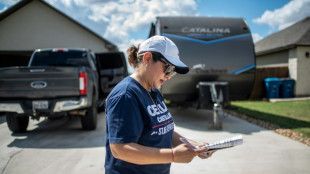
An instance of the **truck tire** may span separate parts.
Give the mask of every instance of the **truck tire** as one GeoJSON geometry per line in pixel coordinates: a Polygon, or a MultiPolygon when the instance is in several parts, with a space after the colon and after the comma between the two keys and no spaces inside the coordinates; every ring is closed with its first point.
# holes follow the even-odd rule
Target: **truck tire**
{"type": "Polygon", "coordinates": [[[13,133],[17,133],[26,132],[29,122],[29,117],[27,116],[20,116],[16,115],[13,113],[6,113],[6,119],[8,127],[13,133]]]}
{"type": "Polygon", "coordinates": [[[93,96],[92,100],[92,104],[87,110],[86,115],[81,117],[81,121],[82,127],[84,130],[95,130],[97,126],[97,102],[94,96],[93,96]]]}

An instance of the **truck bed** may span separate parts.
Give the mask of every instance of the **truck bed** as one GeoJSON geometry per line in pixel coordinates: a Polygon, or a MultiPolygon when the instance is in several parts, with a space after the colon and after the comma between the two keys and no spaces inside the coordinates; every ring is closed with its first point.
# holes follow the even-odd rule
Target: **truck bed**
{"type": "Polygon", "coordinates": [[[11,99],[18,98],[29,98],[33,99],[48,98],[52,98],[72,96],[79,96],[79,67],[56,67],[50,66],[48,67],[18,67],[0,68],[0,93],[1,98],[11,99]]]}

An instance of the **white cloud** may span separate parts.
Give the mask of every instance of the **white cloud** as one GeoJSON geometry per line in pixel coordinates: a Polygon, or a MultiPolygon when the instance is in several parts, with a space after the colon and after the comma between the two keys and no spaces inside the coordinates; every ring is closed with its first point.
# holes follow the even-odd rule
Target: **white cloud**
{"type": "Polygon", "coordinates": [[[72,4],[71,0],[61,0],[61,2],[67,6],[71,6],[71,2],[72,4]]]}
{"type": "Polygon", "coordinates": [[[18,2],[22,0],[1,0],[4,2],[0,2],[7,5],[12,5],[17,3],[18,2]]]}
{"type": "Polygon", "coordinates": [[[99,13],[95,8],[92,15],[95,18],[97,18],[105,20],[109,20],[109,25],[106,32],[105,31],[104,37],[109,38],[119,44],[126,42],[130,39],[129,33],[132,31],[145,30],[149,30],[150,23],[155,21],[156,16],[178,16],[195,15],[197,14],[195,1],[191,0],[178,1],[170,0],[153,0],[149,1],[141,0],[135,1],[124,1],[120,3],[113,3],[115,2],[108,3],[102,10],[101,8],[99,13]]]}
{"type": "MultiPolygon", "coordinates": [[[[122,47],[126,45],[127,48],[130,44],[129,41],[132,37],[128,34],[133,31],[145,30],[149,30],[150,23],[155,21],[156,16],[177,16],[198,15],[196,7],[196,2],[193,0],[185,0],[181,1],[169,0],[151,0],[147,1],[143,0],[121,0],[117,1],[107,0],[61,0],[60,2],[55,0],[47,0],[52,4],[59,7],[60,3],[68,7],[73,6],[80,8],[84,8],[84,11],[88,11],[87,12],[88,19],[94,22],[99,23],[103,23],[107,25],[104,33],[101,33],[103,37],[111,41],[122,49],[122,47]]],[[[143,39],[141,38],[133,38],[135,39],[143,39]]]]}
{"type": "Polygon", "coordinates": [[[137,46],[145,40],[142,39],[131,39],[130,41],[131,45],[135,45],[133,46],[139,47],[137,46]]]}
{"type": "MultiPolygon", "coordinates": [[[[156,16],[198,16],[197,5],[195,0],[183,0],[181,1],[169,0],[96,0],[44,0],[53,6],[84,25],[98,33],[103,37],[112,42],[122,50],[123,50],[130,46],[130,39],[146,39],[147,35],[142,38],[136,38],[130,35],[130,33],[134,33],[142,31],[148,32],[151,22],[155,21],[156,16]]],[[[12,5],[21,0],[4,0],[4,4],[12,5]]],[[[1,10],[5,10],[5,8],[1,10]]]]}
{"type": "Polygon", "coordinates": [[[0,13],[1,13],[7,9],[7,7],[2,8],[4,9],[0,9],[0,13]]]}
{"type": "Polygon", "coordinates": [[[5,6],[1,9],[0,8],[0,13],[2,13],[4,11],[8,9],[8,7],[13,6],[11,5],[15,4],[21,0],[1,0],[4,2],[0,2],[5,6]]]}
{"type": "Polygon", "coordinates": [[[281,8],[270,11],[269,10],[265,11],[263,15],[259,18],[253,20],[254,23],[263,24],[267,24],[273,28],[278,28],[276,29],[281,30],[285,28],[310,15],[310,0],[292,0],[281,8]]]}
{"type": "Polygon", "coordinates": [[[264,38],[257,33],[252,33],[253,42],[255,43],[260,40],[264,38]]]}

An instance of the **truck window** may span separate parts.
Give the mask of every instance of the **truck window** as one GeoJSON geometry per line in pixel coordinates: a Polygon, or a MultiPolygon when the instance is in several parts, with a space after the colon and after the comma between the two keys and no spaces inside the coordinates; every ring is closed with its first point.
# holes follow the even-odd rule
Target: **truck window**
{"type": "Polygon", "coordinates": [[[111,54],[108,53],[104,54],[104,56],[99,56],[100,58],[100,69],[110,69],[121,68],[125,65],[124,64],[122,60],[122,58],[120,54],[111,54]]]}
{"type": "Polygon", "coordinates": [[[74,51],[76,52],[49,52],[51,51],[46,52],[42,51],[44,52],[38,52],[33,55],[34,56],[32,59],[31,66],[90,66],[87,60],[87,56],[88,56],[86,52],[74,51]]]}

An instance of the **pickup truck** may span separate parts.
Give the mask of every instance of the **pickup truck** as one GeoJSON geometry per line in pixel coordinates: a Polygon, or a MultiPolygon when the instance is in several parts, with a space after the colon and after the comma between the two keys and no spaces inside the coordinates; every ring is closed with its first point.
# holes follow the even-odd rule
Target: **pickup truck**
{"type": "Polygon", "coordinates": [[[12,67],[0,68],[0,112],[5,112],[8,127],[13,132],[26,132],[29,122],[29,118],[38,119],[41,117],[46,117],[51,119],[64,116],[72,115],[80,117],[83,130],[92,130],[96,129],[97,123],[97,116],[98,110],[104,102],[104,99],[115,85],[124,77],[128,75],[127,70],[126,62],[121,52],[95,54],[88,49],[80,49],[54,48],[52,49],[38,49],[33,52],[27,67],[12,67]]]}

